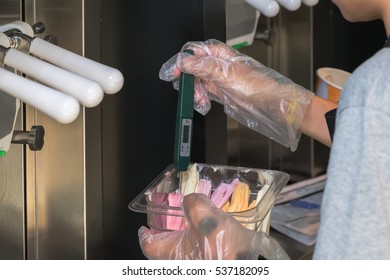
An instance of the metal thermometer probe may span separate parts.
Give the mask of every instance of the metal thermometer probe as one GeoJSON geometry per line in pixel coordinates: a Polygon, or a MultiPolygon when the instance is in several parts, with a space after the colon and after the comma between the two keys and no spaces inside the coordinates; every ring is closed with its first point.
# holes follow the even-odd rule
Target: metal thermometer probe
{"type": "MultiPolygon", "coordinates": [[[[181,73],[179,84],[179,91],[177,107],[176,118],[175,143],[174,144],[174,160],[176,172],[177,172],[180,179],[180,183],[179,187],[181,187],[181,175],[183,171],[187,171],[188,166],[190,162],[191,156],[191,144],[192,134],[194,99],[194,76],[190,74],[181,73]]],[[[186,50],[186,53],[193,54],[193,50],[186,50]]]]}

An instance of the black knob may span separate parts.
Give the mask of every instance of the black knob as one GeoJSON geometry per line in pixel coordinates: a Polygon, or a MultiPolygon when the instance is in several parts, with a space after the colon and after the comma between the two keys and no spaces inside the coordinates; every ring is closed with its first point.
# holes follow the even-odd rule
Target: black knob
{"type": "Polygon", "coordinates": [[[34,126],[29,130],[31,131],[21,131],[15,130],[13,133],[12,139],[11,143],[18,144],[25,144],[29,146],[30,150],[34,151],[38,151],[41,150],[44,144],[44,137],[45,131],[43,126],[34,126]]]}
{"type": "Polygon", "coordinates": [[[34,24],[33,23],[32,27],[34,34],[41,34],[45,31],[45,27],[44,23],[40,22],[38,22],[34,24]]]}

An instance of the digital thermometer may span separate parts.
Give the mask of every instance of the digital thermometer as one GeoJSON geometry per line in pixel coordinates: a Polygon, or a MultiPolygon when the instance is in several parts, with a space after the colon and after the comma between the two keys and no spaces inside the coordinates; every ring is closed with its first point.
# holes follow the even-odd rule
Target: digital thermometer
{"type": "MultiPolygon", "coordinates": [[[[174,159],[175,167],[177,172],[186,171],[190,162],[191,154],[191,147],[194,104],[194,76],[190,74],[181,73],[179,84],[179,90],[177,106],[176,119],[175,141],[174,148],[174,159]]],[[[193,50],[186,50],[185,52],[193,54],[193,50]]]]}

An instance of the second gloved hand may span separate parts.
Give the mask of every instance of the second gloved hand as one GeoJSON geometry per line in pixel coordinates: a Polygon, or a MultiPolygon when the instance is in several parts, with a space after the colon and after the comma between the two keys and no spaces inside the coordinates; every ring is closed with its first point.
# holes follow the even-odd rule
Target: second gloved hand
{"type": "Polygon", "coordinates": [[[212,259],[257,259],[259,255],[267,259],[290,259],[279,244],[263,232],[258,232],[244,228],[240,223],[227,213],[216,207],[214,203],[204,194],[193,193],[183,197],[183,208],[187,224],[185,230],[162,232],[156,232],[152,229],[141,227],[139,231],[139,242],[145,256],[151,259],[199,260],[212,259]]]}
{"type": "Polygon", "coordinates": [[[301,134],[300,127],[307,108],[310,104],[313,96],[312,92],[296,84],[276,71],[266,67],[249,56],[242,54],[225,44],[216,40],[210,40],[203,42],[190,42],[184,45],[181,52],[173,57],[163,65],[160,71],[160,78],[166,81],[173,81],[177,89],[177,80],[181,72],[195,75],[195,109],[205,115],[211,107],[210,100],[214,100],[224,105],[226,114],[246,126],[260,133],[289,148],[293,151],[296,150],[301,134]],[[194,56],[182,52],[187,49],[194,50],[194,56]]]}

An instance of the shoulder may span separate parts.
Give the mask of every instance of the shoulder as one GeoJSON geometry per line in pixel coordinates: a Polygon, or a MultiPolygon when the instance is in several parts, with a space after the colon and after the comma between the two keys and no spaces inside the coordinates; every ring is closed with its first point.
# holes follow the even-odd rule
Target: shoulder
{"type": "Polygon", "coordinates": [[[353,107],[364,107],[376,110],[387,110],[390,115],[390,106],[385,106],[389,108],[385,108],[384,104],[390,104],[390,48],[383,48],[357,68],[346,82],[344,86],[339,105],[339,113],[348,108],[353,107]]]}
{"type": "Polygon", "coordinates": [[[383,77],[388,77],[388,75],[383,75],[389,71],[390,71],[390,48],[383,48],[380,50],[367,60],[363,63],[354,71],[353,75],[354,75],[360,78],[370,77],[375,79],[383,77]]]}

